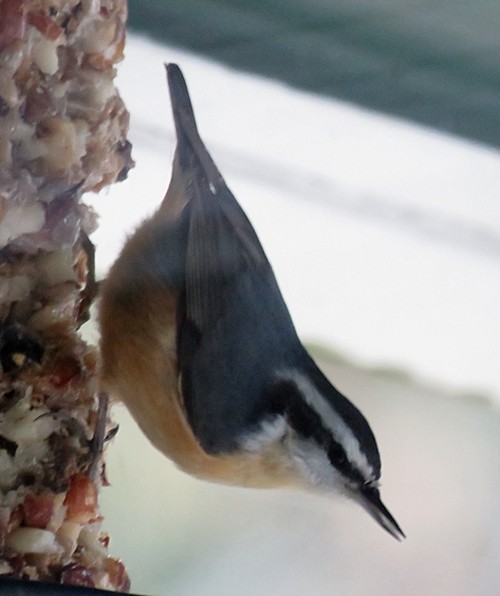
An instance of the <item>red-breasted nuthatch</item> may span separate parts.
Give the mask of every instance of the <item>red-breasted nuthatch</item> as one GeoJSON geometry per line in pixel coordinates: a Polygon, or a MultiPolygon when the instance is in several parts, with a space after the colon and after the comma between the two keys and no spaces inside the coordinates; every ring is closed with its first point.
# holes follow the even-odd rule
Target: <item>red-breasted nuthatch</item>
{"type": "Polygon", "coordinates": [[[253,228],[219,172],[199,136],[187,87],[178,65],[169,64],[167,72],[177,139],[171,182],[159,210],[130,237],[103,285],[100,312],[103,388],[122,399],[152,443],[184,471],[210,481],[254,487],[296,486],[326,492],[339,492],[355,499],[396,539],[405,537],[402,531],[379,497],[381,463],[375,437],[362,413],[330,383],[301,344],[267,258],[253,228]]]}

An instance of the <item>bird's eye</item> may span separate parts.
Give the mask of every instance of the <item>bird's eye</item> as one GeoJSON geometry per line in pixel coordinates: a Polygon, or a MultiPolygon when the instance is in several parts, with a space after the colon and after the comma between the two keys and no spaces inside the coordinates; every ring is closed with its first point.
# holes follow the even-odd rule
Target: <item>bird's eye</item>
{"type": "Polygon", "coordinates": [[[344,450],[340,444],[332,440],[328,447],[328,456],[330,460],[336,467],[340,467],[344,465],[347,461],[347,457],[344,450]]]}

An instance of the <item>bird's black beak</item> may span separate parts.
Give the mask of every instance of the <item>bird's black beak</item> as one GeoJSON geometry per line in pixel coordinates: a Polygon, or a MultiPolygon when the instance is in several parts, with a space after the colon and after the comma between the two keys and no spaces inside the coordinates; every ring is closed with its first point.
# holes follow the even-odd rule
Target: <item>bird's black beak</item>
{"type": "Polygon", "coordinates": [[[359,502],[363,507],[371,516],[376,521],[390,534],[399,541],[402,541],[406,536],[394,518],[382,502],[380,497],[380,493],[377,487],[366,486],[361,488],[359,492],[359,502]]]}

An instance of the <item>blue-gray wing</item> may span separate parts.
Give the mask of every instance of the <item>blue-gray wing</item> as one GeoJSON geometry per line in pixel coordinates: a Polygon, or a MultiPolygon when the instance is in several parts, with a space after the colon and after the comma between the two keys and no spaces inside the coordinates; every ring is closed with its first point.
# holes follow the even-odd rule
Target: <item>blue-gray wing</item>
{"type": "Polygon", "coordinates": [[[227,186],[199,137],[187,89],[180,70],[174,65],[168,65],[167,70],[178,140],[177,150],[180,164],[187,176],[189,200],[182,213],[187,229],[184,285],[180,302],[178,333],[178,354],[184,404],[190,425],[203,448],[210,453],[229,452],[236,448],[241,437],[260,420],[263,411],[273,412],[269,392],[277,372],[289,366],[302,350],[270,265],[252,225],[227,186]]]}

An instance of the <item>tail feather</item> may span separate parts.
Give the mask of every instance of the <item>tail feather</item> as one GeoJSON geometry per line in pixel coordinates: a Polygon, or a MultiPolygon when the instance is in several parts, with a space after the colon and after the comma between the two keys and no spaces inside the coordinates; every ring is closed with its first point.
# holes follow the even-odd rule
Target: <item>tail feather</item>
{"type": "MultiPolygon", "coordinates": [[[[203,174],[211,186],[218,188],[225,184],[223,178],[207,150],[198,133],[194,112],[185,80],[183,75],[177,64],[170,63],[166,65],[167,77],[177,138],[177,149],[179,164],[185,170],[201,168],[203,174]]],[[[195,172],[199,175],[202,172],[195,172]]]]}

